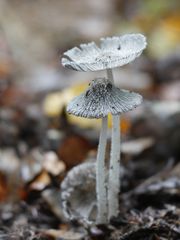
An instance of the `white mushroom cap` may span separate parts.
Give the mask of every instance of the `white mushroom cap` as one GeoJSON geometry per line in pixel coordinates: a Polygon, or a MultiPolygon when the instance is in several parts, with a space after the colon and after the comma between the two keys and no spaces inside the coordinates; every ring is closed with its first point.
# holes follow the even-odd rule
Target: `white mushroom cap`
{"type": "Polygon", "coordinates": [[[65,178],[61,184],[61,201],[63,209],[64,214],[67,219],[71,219],[82,220],[92,222],[90,221],[95,221],[96,215],[96,200],[95,181],[96,177],[95,164],[94,162],[86,162],[76,166],[70,170],[65,178]]]}
{"type": "Polygon", "coordinates": [[[141,104],[142,100],[142,96],[136,93],[125,90],[122,90],[114,86],[108,79],[102,78],[98,78],[91,81],[90,85],[87,91],[76,97],[68,104],[67,108],[67,112],[74,115],[87,118],[101,118],[107,116],[109,112],[114,115],[120,114],[120,113],[129,111],[141,104]]]}
{"type": "Polygon", "coordinates": [[[94,71],[117,67],[122,66],[132,61],[139,56],[146,47],[147,43],[146,42],[146,37],[141,34],[127,34],[122,36],[116,37],[101,38],[100,48],[93,42],[86,44],[81,44],[79,48],[75,47],[69,50],[64,53],[64,57],[62,59],[62,66],[78,71],[94,71]]]}

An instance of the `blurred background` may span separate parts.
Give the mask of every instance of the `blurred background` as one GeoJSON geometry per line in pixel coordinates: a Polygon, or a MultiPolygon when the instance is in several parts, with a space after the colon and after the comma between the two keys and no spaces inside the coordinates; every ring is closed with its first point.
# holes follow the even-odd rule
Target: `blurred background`
{"type": "MultiPolygon", "coordinates": [[[[63,68],[60,60],[64,51],[80,44],[94,41],[98,44],[99,38],[109,36],[117,36],[127,33],[143,33],[147,38],[148,46],[141,56],[129,65],[114,70],[115,81],[119,87],[136,91],[142,94],[145,100],[143,105],[135,110],[122,116],[122,162],[131,174],[131,181],[127,173],[123,185],[123,191],[128,191],[148,177],[156,173],[171,160],[176,164],[180,159],[180,48],[179,44],[180,40],[180,1],[176,0],[110,0],[35,0],[0,0],[0,7],[0,203],[0,223],[12,226],[17,213],[22,212],[22,204],[32,204],[36,212],[28,210],[33,224],[37,224],[34,220],[37,214],[52,214],[49,218],[37,223],[46,227],[57,227],[61,215],[51,202],[52,191],[56,195],[59,190],[59,184],[69,169],[89,158],[95,159],[100,125],[100,121],[80,119],[66,114],[65,107],[70,100],[85,89],[89,81],[95,77],[105,76],[105,72],[77,72],[63,68]],[[42,202],[48,204],[46,211],[41,209],[42,202]],[[18,203],[15,210],[10,203],[18,203]]],[[[26,223],[31,220],[26,218],[20,222],[26,223]]],[[[109,118],[109,130],[111,127],[111,122],[109,118]]]]}

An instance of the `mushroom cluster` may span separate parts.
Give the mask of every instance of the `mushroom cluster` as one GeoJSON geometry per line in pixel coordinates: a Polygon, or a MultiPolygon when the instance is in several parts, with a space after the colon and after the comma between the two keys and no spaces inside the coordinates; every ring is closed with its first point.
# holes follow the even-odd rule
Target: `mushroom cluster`
{"type": "Polygon", "coordinates": [[[102,126],[100,134],[96,166],[96,184],[97,206],[97,223],[107,223],[113,216],[117,216],[119,211],[119,204],[118,197],[120,190],[120,117],[121,113],[129,111],[142,103],[142,96],[136,93],[121,89],[115,86],[112,72],[112,68],[124,65],[132,61],[139,56],[146,47],[146,38],[141,34],[128,34],[119,37],[105,38],[101,39],[100,48],[93,42],[86,44],[81,44],[79,48],[75,47],[65,52],[62,61],[62,66],[78,71],[88,71],[107,70],[107,78],[97,78],[91,81],[87,90],[83,93],[72,100],[67,107],[67,112],[80,117],[91,118],[102,118],[102,126]],[[108,114],[112,114],[112,131],[111,150],[108,177],[108,182],[106,176],[105,159],[105,155],[107,139],[107,118],[108,114]]]}

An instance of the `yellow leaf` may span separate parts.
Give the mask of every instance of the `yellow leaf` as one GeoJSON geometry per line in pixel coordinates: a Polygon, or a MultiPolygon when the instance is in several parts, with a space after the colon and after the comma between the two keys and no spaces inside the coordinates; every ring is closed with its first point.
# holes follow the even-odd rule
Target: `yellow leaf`
{"type": "Polygon", "coordinates": [[[72,99],[73,98],[81,93],[87,88],[88,84],[89,83],[80,83],[78,84],[73,86],[62,91],[60,91],[53,93],[48,94],[45,99],[43,105],[43,109],[45,114],[49,117],[55,117],[59,116],[62,112],[63,109],[72,99]]]}

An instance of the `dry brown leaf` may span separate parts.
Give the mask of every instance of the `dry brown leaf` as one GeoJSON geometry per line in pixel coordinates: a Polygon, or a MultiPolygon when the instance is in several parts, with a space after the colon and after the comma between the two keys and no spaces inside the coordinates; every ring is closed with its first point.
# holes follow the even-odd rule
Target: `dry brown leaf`
{"type": "Polygon", "coordinates": [[[20,89],[15,86],[12,85],[10,86],[5,89],[4,90],[1,94],[0,105],[8,107],[12,107],[17,106],[20,104],[23,104],[27,102],[28,98],[28,94],[24,90],[20,89]]]}
{"type": "Polygon", "coordinates": [[[0,174],[0,202],[4,201],[4,199],[5,201],[8,195],[8,189],[5,177],[1,172],[0,174]]]}
{"type": "Polygon", "coordinates": [[[11,71],[11,67],[12,67],[10,64],[10,63],[4,61],[0,61],[0,76],[2,79],[7,77],[11,71]]]}
{"type": "Polygon", "coordinates": [[[61,159],[65,162],[67,169],[69,169],[78,164],[82,162],[86,157],[90,149],[92,149],[91,145],[90,144],[85,138],[79,136],[73,135],[66,138],[60,147],[59,151],[58,149],[58,154],[60,158],[61,159]]]}

